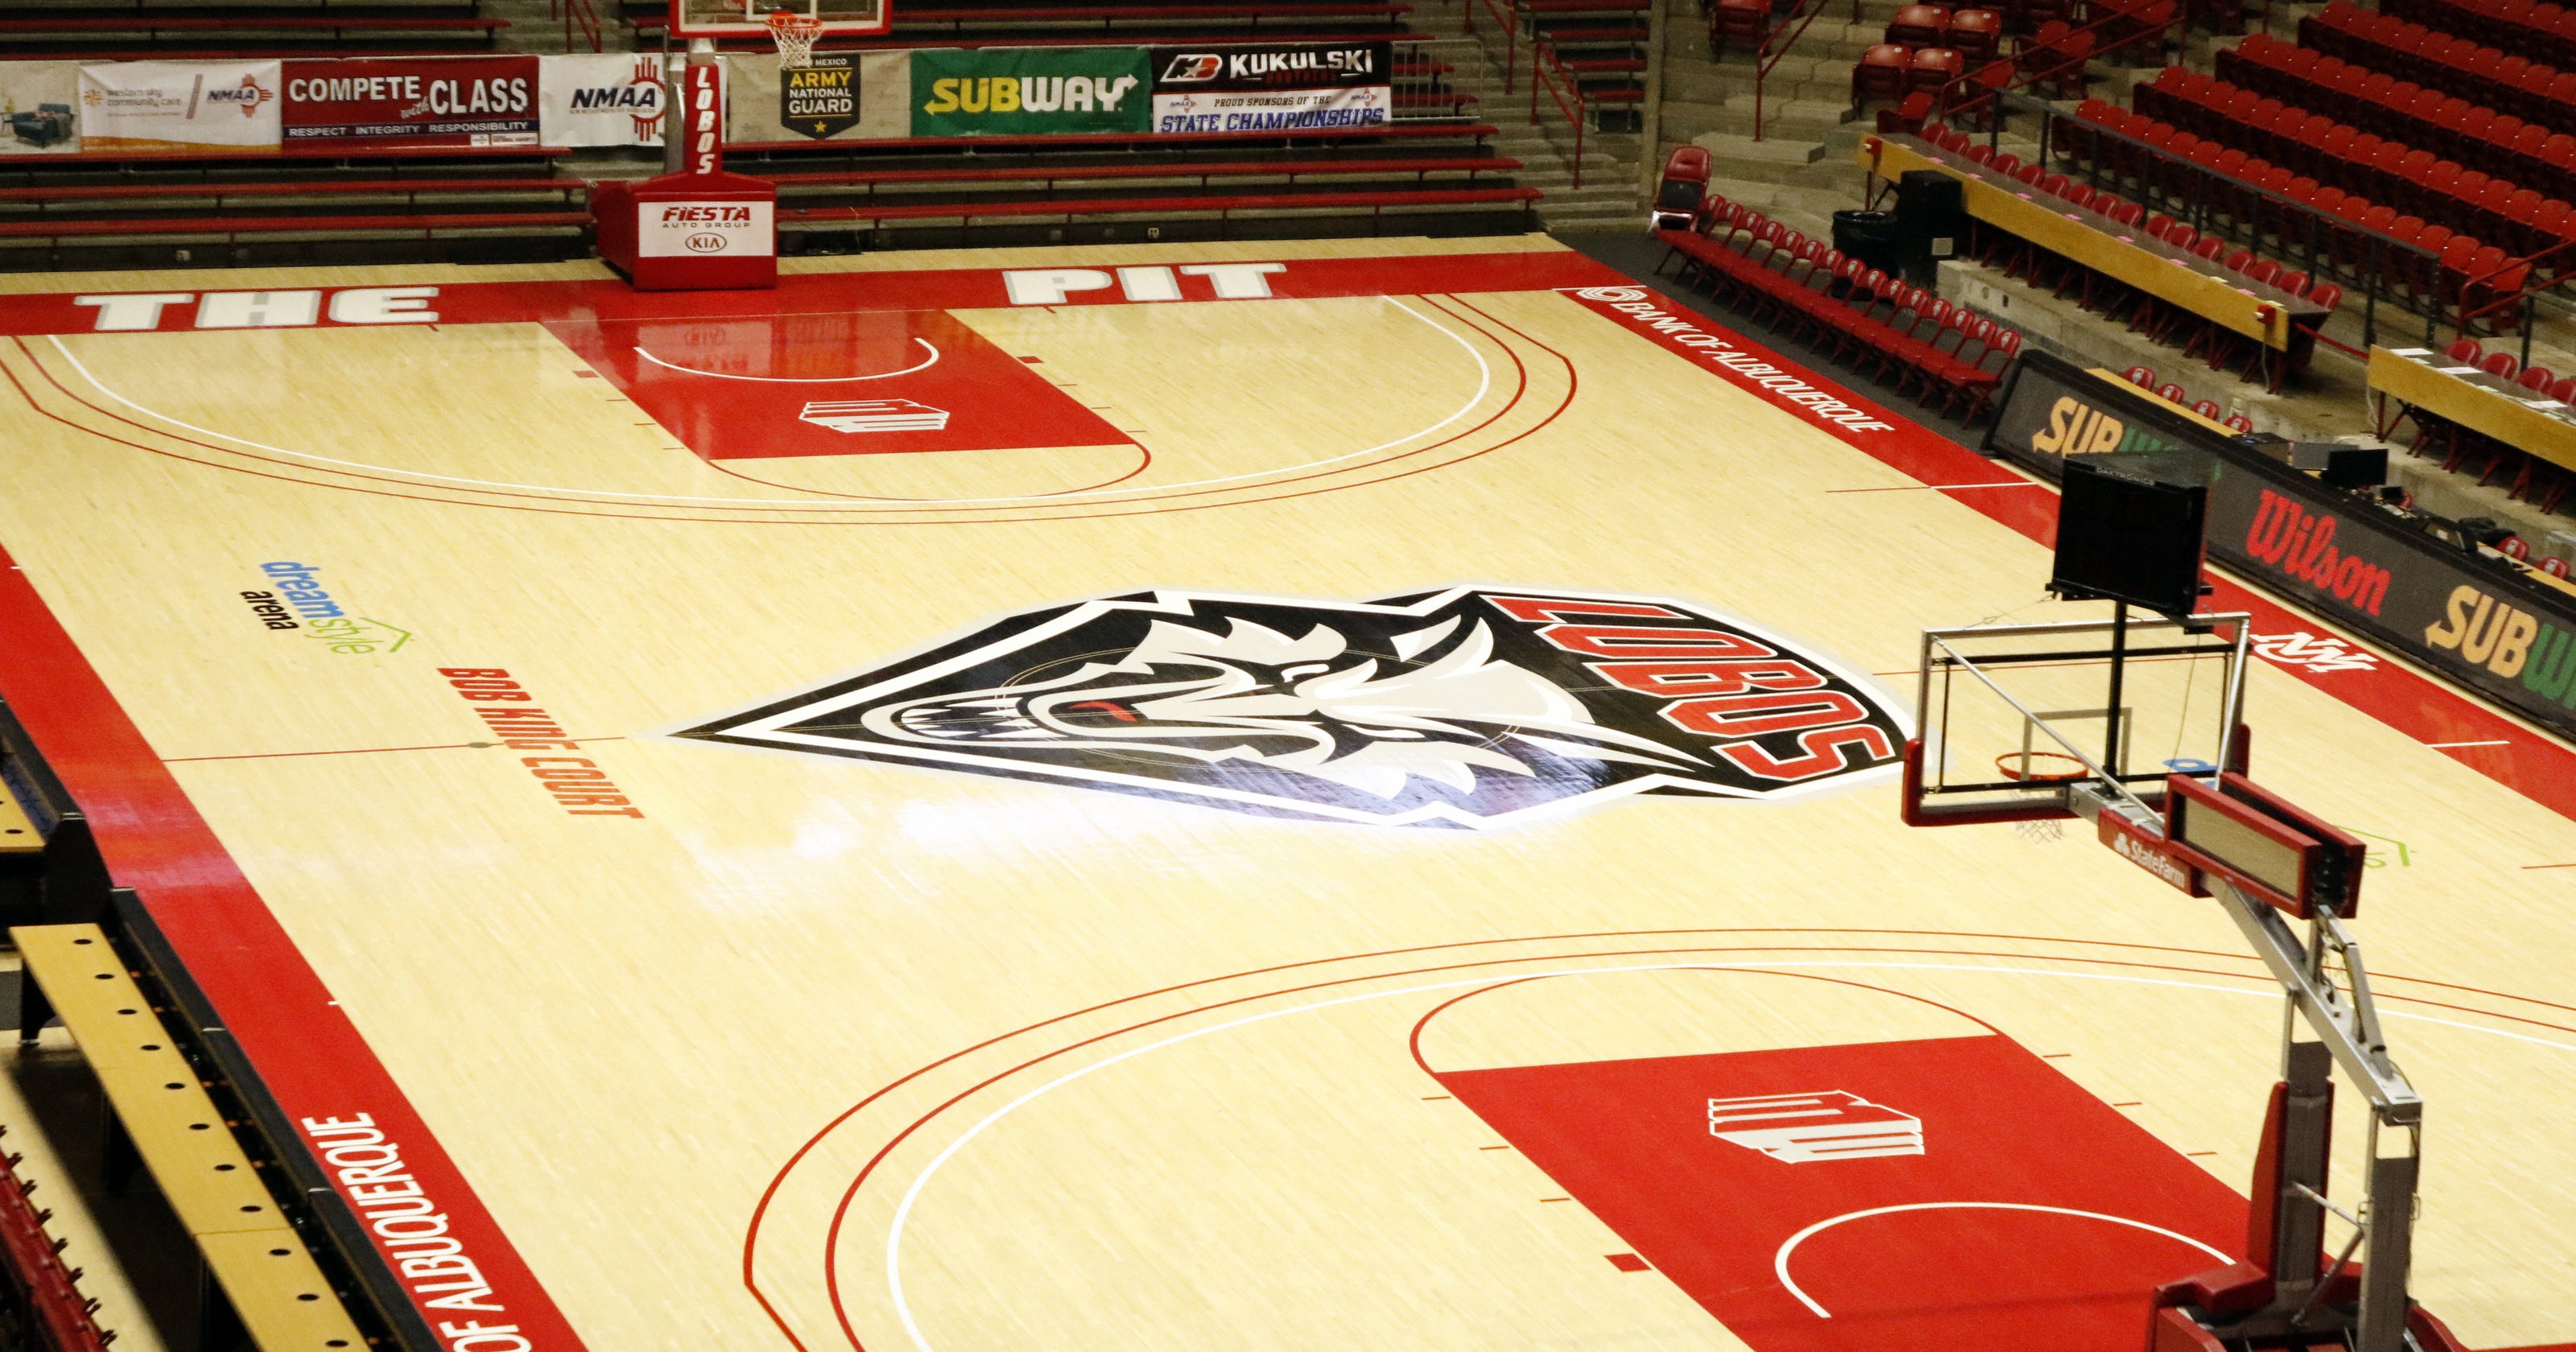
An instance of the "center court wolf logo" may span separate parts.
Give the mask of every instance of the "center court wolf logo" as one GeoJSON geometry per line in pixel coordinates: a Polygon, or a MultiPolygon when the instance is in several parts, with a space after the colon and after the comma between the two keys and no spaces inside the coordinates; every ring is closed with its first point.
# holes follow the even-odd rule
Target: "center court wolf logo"
{"type": "Polygon", "coordinates": [[[1485,828],[1640,793],[1775,800],[1890,772],[1906,733],[1903,715],[1865,681],[1746,622],[1682,601],[1546,589],[1462,587],[1362,603],[1161,589],[1052,606],[999,618],[912,654],[676,732],[683,737],[1124,792],[1260,815],[1387,825],[1485,828]]]}

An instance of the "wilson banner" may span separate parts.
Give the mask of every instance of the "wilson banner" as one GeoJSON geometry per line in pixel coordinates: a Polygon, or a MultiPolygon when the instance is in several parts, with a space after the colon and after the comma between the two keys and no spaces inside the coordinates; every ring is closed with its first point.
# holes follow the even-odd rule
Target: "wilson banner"
{"type": "Polygon", "coordinates": [[[2067,455],[2117,455],[2158,478],[2208,485],[2207,557],[2302,608],[2369,636],[2416,662],[2552,728],[2576,734],[2576,590],[2467,542],[2453,523],[2385,506],[2367,493],[2337,488],[2105,372],[2091,371],[2040,353],[2025,353],[2004,407],[1988,435],[1988,447],[2055,480],[2067,455]]]}

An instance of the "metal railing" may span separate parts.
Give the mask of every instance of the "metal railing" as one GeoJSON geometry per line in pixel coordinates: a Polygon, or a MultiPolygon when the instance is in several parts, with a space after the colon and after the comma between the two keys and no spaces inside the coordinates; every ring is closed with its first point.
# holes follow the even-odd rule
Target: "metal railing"
{"type": "MultiPolygon", "coordinates": [[[[1754,102],[1752,138],[1756,143],[1764,140],[1764,100],[1767,75],[1786,55],[1826,6],[1827,0],[1797,0],[1789,14],[1767,30],[1754,52],[1754,102]],[[1789,32],[1785,39],[1780,38],[1783,32],[1789,32]],[[1796,31],[1788,31],[1793,23],[1796,31]]],[[[1861,0],[1852,0],[1851,23],[1862,22],[1861,0]]]]}
{"type": "Polygon", "coordinates": [[[1505,93],[1514,92],[1519,18],[1516,5],[1510,0],[1466,0],[1462,7],[1465,34],[1472,36],[1476,33],[1476,11],[1480,5],[1500,26],[1506,38],[1506,53],[1501,65],[1503,72],[1505,93]]]}
{"type": "Polygon", "coordinates": [[[1579,190],[1582,184],[1587,105],[1581,85],[1573,72],[1567,70],[1547,42],[1533,41],[1533,75],[1530,119],[1532,126],[1539,123],[1538,95],[1544,90],[1573,125],[1575,139],[1570,187],[1579,190]]]}
{"type": "Polygon", "coordinates": [[[565,45],[568,51],[572,49],[576,28],[587,42],[590,52],[597,53],[605,51],[601,20],[593,0],[551,0],[552,15],[563,23],[565,45]]]}

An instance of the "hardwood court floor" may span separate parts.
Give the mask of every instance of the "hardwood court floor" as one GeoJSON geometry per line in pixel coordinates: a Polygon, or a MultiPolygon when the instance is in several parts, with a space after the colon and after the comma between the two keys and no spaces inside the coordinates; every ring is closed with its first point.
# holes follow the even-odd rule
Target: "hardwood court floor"
{"type": "MultiPolygon", "coordinates": [[[[0,691],[27,716],[316,1149],[351,1170],[400,1154],[402,1186],[340,1175],[393,1254],[470,1259],[409,1278],[429,1317],[550,1348],[1831,1348],[2132,1345],[2147,1286],[2232,1256],[2280,1015],[2271,987],[2224,917],[2078,838],[2034,844],[2004,826],[1909,831],[1871,739],[1907,717],[1920,628],[2085,612],[2041,600],[2049,493],[1905,425],[1826,431],[1830,395],[1649,329],[1623,279],[1534,238],[1028,250],[817,261],[764,297],[638,297],[586,268],[0,279],[0,519],[0,691]],[[1850,701],[1845,773],[1776,803],[1725,796],[1673,766],[1688,710],[1531,675],[1577,640],[1632,659],[1775,647],[1796,667],[1755,688],[1850,701]],[[1825,1160],[1713,1135],[1710,1100],[1840,1093],[1865,1100],[1922,1153],[1825,1160]],[[431,322],[198,329],[208,290],[433,286],[431,322]],[[148,330],[101,332],[71,294],[178,293],[148,330]]],[[[2329,674],[2258,662],[2248,699],[2260,778],[2375,839],[2361,927],[2402,1061],[2430,1100],[2416,1294],[2477,1348],[2576,1341],[2576,988],[2568,750],[2375,658],[2329,674]]],[[[2260,631],[2330,632],[2257,600],[2260,631]]]]}

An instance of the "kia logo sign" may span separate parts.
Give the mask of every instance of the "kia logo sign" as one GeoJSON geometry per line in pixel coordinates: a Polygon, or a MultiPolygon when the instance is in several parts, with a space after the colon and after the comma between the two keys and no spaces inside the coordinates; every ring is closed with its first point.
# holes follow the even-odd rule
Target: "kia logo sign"
{"type": "Polygon", "coordinates": [[[728,241],[726,236],[713,232],[698,232],[687,237],[684,242],[684,247],[694,253],[714,253],[726,251],[728,241]]]}

